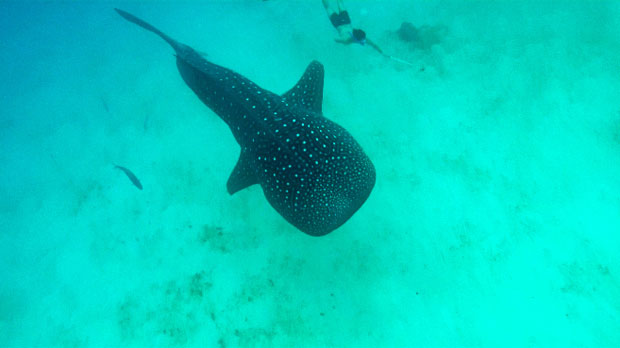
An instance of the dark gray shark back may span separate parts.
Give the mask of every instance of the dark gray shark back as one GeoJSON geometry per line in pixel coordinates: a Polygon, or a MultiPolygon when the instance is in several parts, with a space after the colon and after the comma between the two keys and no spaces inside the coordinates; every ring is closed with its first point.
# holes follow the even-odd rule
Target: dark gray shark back
{"type": "Polygon", "coordinates": [[[183,79],[201,100],[227,123],[241,148],[240,157],[227,183],[228,193],[233,194],[254,184],[260,184],[268,201],[286,220],[305,233],[315,236],[325,235],[345,223],[361,206],[367,199],[375,184],[375,170],[370,160],[356,141],[344,128],[324,117],[322,111],[323,78],[324,74],[323,66],[315,61],[310,64],[297,84],[286,93],[280,96],[262,88],[243,76],[231,70],[209,62],[189,46],[175,41],[149,24],[126,12],[116,9],[118,13],[126,19],[160,36],[172,46],[176,53],[178,69],[183,79]]]}

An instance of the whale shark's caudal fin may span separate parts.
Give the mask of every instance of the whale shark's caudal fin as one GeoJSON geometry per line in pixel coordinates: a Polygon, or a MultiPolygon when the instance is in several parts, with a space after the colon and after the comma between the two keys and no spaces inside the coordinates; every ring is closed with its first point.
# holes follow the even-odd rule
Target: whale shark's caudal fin
{"type": "Polygon", "coordinates": [[[176,41],[165,34],[153,26],[146,22],[138,18],[131,14],[117,8],[113,9],[127,20],[140,26],[156,34],[162,38],[172,46],[174,50],[178,52],[184,45],[176,41]]]}

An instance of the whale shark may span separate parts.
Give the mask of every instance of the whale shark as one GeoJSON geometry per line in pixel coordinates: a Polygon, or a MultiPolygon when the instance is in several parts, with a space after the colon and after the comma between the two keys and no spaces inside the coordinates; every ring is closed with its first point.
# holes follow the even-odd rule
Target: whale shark
{"type": "Polygon", "coordinates": [[[341,126],[325,117],[322,112],[324,73],[324,66],[315,60],[311,62],[296,85],[281,96],[262,88],[245,77],[229,69],[208,61],[202,54],[185,44],[178,42],[146,22],[120,9],[114,9],[125,19],[159,36],[175,50],[177,68],[183,80],[205,105],[218,115],[229,127],[241,149],[239,158],[227,182],[227,192],[232,195],[252,185],[260,185],[268,202],[284,219],[301,231],[312,236],[323,236],[343,225],[366,201],[375,185],[376,175],[374,166],[357,141],[341,126]]]}

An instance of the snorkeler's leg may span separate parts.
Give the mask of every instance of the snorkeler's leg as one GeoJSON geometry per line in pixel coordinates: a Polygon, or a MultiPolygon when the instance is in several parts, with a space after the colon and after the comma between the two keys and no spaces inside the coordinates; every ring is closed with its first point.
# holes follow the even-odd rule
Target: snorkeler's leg
{"type": "Polygon", "coordinates": [[[332,6],[332,4],[333,0],[322,0],[323,5],[328,15],[328,17],[333,16],[331,15],[336,14],[338,13],[336,8],[332,6]]]}
{"type": "Polygon", "coordinates": [[[345,11],[343,0],[336,0],[338,12],[339,13],[343,11],[345,11]]]}

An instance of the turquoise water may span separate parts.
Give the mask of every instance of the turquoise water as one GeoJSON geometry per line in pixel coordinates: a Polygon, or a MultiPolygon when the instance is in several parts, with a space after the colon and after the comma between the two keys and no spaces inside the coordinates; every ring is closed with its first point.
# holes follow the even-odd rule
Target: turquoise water
{"type": "Polygon", "coordinates": [[[413,66],[382,56],[368,47],[339,45],[320,1],[251,0],[200,2],[0,2],[0,272],[0,346],[157,346],[464,347],[620,347],[620,77],[620,2],[602,1],[346,1],[354,26],[360,27],[388,54],[413,66]],[[324,237],[312,238],[292,227],[267,203],[258,185],[229,196],[225,184],[240,152],[226,125],[200,102],[179,76],[170,47],[162,40],[119,17],[112,8],[120,7],[145,19],[173,37],[207,54],[209,60],[237,71],[272,92],[283,93],[293,86],[313,58],[325,65],[324,115],[344,126],[363,147],[377,169],[377,183],[367,202],[344,226],[324,237]],[[140,192],[114,164],[130,167],[145,188],[140,192]],[[397,30],[406,21],[417,28],[404,42],[397,30]]]}

